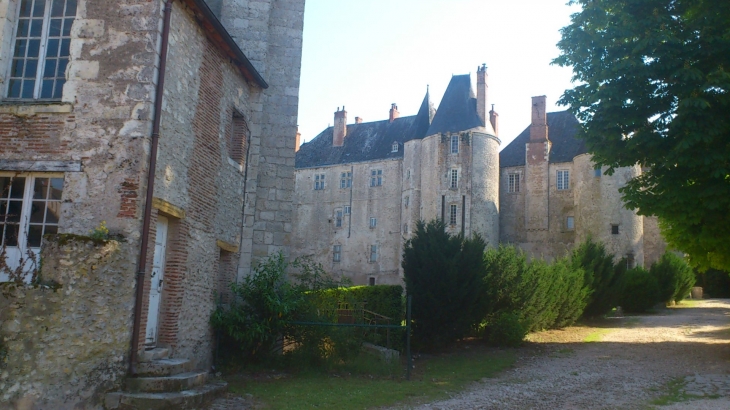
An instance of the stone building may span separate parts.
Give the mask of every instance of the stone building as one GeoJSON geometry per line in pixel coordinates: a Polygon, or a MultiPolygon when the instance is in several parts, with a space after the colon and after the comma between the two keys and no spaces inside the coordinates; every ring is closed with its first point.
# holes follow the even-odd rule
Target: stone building
{"type": "Polygon", "coordinates": [[[575,138],[580,123],[568,112],[545,113],[545,97],[533,98],[532,125],[500,152],[498,133],[498,114],[493,110],[486,112],[488,87],[486,67],[478,67],[475,93],[469,75],[453,76],[436,111],[427,94],[416,116],[400,117],[395,104],[391,107],[388,120],[365,122],[357,116],[354,124],[347,124],[347,112],[338,108],[333,125],[299,148],[296,156],[295,213],[293,250],[294,255],[311,255],[331,272],[351,277],[356,284],[381,284],[400,283],[402,279],[400,264],[403,245],[418,220],[443,219],[449,233],[480,234],[492,246],[502,243],[513,243],[535,257],[550,259],[561,256],[589,236],[604,242],[617,257],[626,256],[632,263],[645,264],[656,260],[665,249],[655,219],[639,216],[623,207],[618,188],[640,172],[640,168],[621,168],[611,176],[596,172],[583,144],[575,138]]]}
{"type": "MultiPolygon", "coordinates": [[[[255,260],[277,251],[287,252],[291,233],[295,146],[304,0],[151,0],[0,0],[0,61],[2,85],[0,107],[0,236],[10,268],[33,261],[27,255],[43,255],[42,279],[61,285],[56,293],[39,288],[21,288],[10,300],[0,296],[0,338],[9,355],[0,376],[0,402],[19,408],[100,409],[105,392],[121,388],[125,374],[192,372],[179,382],[196,388],[195,401],[221,387],[201,387],[212,361],[213,337],[208,318],[229,282],[249,273],[255,260]],[[116,242],[89,242],[85,237],[104,221],[116,242]]],[[[116,394],[106,402],[110,407],[133,403],[133,395],[116,394]]],[[[126,384],[129,390],[150,388],[139,378],[126,384]]]]}

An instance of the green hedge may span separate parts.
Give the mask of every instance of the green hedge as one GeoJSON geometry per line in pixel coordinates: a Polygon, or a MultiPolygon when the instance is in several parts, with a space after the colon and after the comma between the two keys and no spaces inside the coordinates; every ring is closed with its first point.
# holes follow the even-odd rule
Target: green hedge
{"type": "Polygon", "coordinates": [[[365,309],[393,319],[393,324],[399,324],[404,317],[403,288],[401,285],[376,285],[374,286],[357,286],[341,289],[340,290],[346,300],[353,300],[359,302],[365,302],[365,309]]]}
{"type": "Polygon", "coordinates": [[[659,301],[665,303],[678,302],[688,295],[696,280],[692,270],[684,259],[673,253],[667,252],[655,263],[651,267],[649,272],[656,278],[659,286],[659,301]]]}
{"type": "Polygon", "coordinates": [[[656,278],[646,270],[640,267],[636,267],[626,271],[624,275],[619,300],[619,304],[627,313],[641,313],[646,311],[651,308],[659,302],[660,289],[656,278]]]}

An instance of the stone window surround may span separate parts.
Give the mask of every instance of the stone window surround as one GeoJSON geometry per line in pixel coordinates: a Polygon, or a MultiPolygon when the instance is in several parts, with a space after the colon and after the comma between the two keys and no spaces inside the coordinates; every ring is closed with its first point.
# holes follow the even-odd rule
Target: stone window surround
{"type": "Polygon", "coordinates": [[[507,190],[508,193],[520,193],[520,185],[522,177],[521,172],[508,172],[506,180],[508,185],[507,190]]]}
{"type": "MultiPolygon", "coordinates": [[[[0,32],[3,37],[3,41],[0,45],[0,72],[3,76],[2,97],[4,100],[8,96],[11,71],[11,63],[13,58],[15,41],[20,10],[20,0],[8,0],[7,4],[5,21],[0,22],[0,32]]],[[[61,101],[61,97],[39,99],[40,87],[42,81],[36,83],[36,90],[33,98],[15,99],[8,99],[5,101],[22,102],[26,101],[33,102],[39,101],[46,102],[52,102],[61,101]]],[[[45,70],[45,64],[40,64],[45,61],[46,53],[45,48],[47,44],[43,43],[39,52],[36,81],[43,78],[43,70],[45,70]]],[[[50,10],[51,2],[49,1],[46,6],[44,14],[44,20],[42,38],[48,39],[48,22],[50,19],[50,10]]],[[[75,1],[76,7],[76,12],[71,16],[60,16],[63,17],[72,17],[76,20],[78,20],[79,9],[83,6],[80,1],[75,1]]],[[[72,55],[66,56],[68,67],[73,59],[72,55]]],[[[68,39],[73,40],[73,33],[68,39]]],[[[68,72],[68,68],[64,71],[68,72]]]]}
{"type": "Polygon", "coordinates": [[[570,190],[570,171],[567,169],[561,169],[556,171],[556,190],[570,190]]]}

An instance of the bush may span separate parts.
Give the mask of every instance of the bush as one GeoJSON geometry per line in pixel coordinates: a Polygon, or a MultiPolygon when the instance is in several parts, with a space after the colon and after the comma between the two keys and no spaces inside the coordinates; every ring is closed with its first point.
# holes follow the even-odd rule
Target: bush
{"type": "Polygon", "coordinates": [[[659,301],[669,304],[673,301],[678,302],[687,296],[695,282],[695,276],[691,269],[684,259],[671,252],[667,252],[655,263],[650,267],[650,273],[656,278],[659,288],[659,301]]]}
{"type": "Polygon", "coordinates": [[[558,291],[562,299],[557,307],[557,315],[551,327],[556,328],[560,328],[572,325],[581,317],[587,305],[590,292],[589,286],[584,283],[585,277],[585,273],[583,269],[578,267],[572,266],[571,261],[566,259],[560,259],[551,266],[551,275],[556,281],[560,281],[563,289],[558,291]]]}
{"type": "Polygon", "coordinates": [[[527,333],[527,329],[523,324],[519,314],[512,312],[503,312],[498,315],[490,326],[488,340],[492,345],[503,347],[518,347],[524,339],[527,333]]]}
{"type": "Polygon", "coordinates": [[[469,334],[477,325],[483,316],[483,297],[482,284],[483,262],[482,257],[486,243],[478,236],[466,239],[462,235],[452,236],[445,232],[445,225],[443,221],[433,220],[427,224],[422,221],[418,222],[412,238],[405,242],[402,264],[404,272],[407,293],[412,296],[413,344],[419,348],[430,349],[442,347],[469,334]]]}
{"type": "Polygon", "coordinates": [[[571,259],[575,270],[582,269],[585,275],[584,280],[589,292],[587,303],[583,313],[583,317],[590,318],[603,316],[617,305],[621,282],[621,277],[624,269],[617,269],[613,262],[613,256],[608,253],[603,244],[594,242],[589,238],[573,251],[571,259]]]}
{"type": "Polygon", "coordinates": [[[636,267],[625,272],[622,283],[622,289],[619,300],[620,305],[627,313],[640,313],[652,308],[655,304],[659,302],[659,296],[660,292],[658,283],[654,276],[644,269],[640,267],[636,267]]]}

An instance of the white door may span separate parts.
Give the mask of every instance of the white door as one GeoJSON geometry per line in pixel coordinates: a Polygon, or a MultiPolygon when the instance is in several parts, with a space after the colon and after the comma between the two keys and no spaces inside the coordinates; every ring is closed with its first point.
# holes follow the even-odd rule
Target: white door
{"type": "Polygon", "coordinates": [[[146,345],[155,345],[157,342],[157,336],[159,312],[159,308],[162,294],[163,284],[166,249],[168,226],[168,219],[162,216],[158,216],[157,225],[151,280],[151,285],[149,299],[149,306],[146,330],[146,345]]]}
{"type": "Polygon", "coordinates": [[[43,234],[57,234],[63,186],[63,175],[36,173],[20,173],[18,174],[0,174],[0,254],[4,254],[4,259],[0,265],[0,282],[18,279],[19,274],[27,282],[32,279],[32,273],[38,269],[38,258],[43,234]]]}

